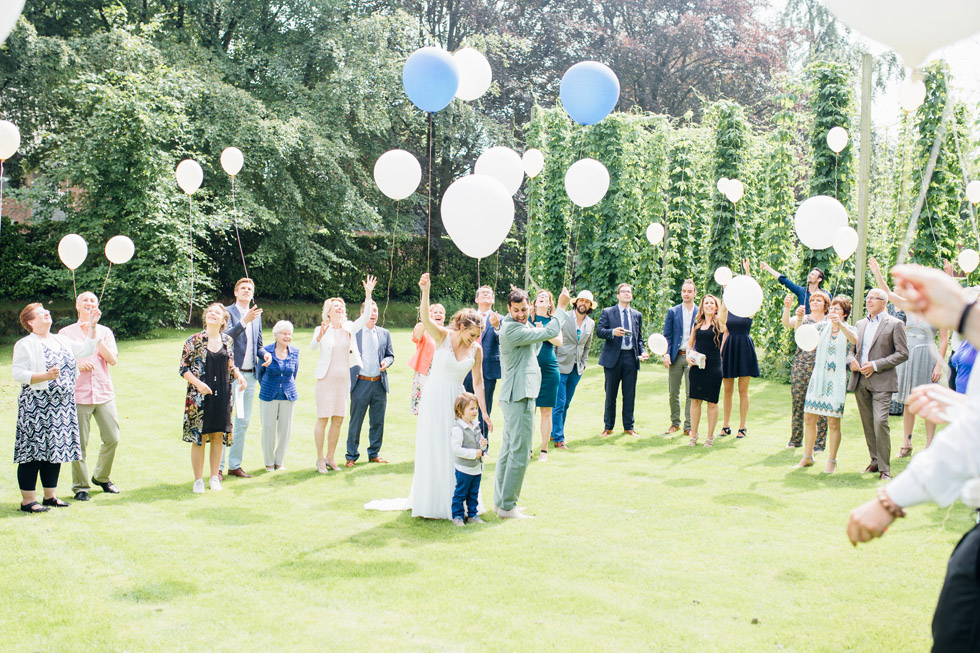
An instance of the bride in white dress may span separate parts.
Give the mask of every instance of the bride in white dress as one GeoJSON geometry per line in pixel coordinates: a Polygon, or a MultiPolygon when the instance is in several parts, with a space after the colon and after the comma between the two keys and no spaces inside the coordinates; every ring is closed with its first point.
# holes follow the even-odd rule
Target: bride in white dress
{"type": "MultiPolygon", "coordinates": [[[[421,300],[420,315],[427,333],[436,341],[436,349],[427,381],[423,388],[419,406],[416,439],[415,464],[412,488],[408,498],[377,500],[365,504],[365,508],[371,510],[412,510],[412,516],[436,519],[451,519],[451,503],[455,485],[453,458],[450,446],[450,435],[454,418],[453,405],[456,397],[464,391],[463,380],[472,369],[474,391],[488,429],[493,430],[485,404],[482,374],[482,351],[479,342],[483,325],[479,315],[474,309],[462,309],[454,315],[448,328],[436,324],[429,318],[429,295],[431,283],[427,273],[420,278],[421,300]]],[[[478,512],[483,512],[482,498],[478,512]]]]}

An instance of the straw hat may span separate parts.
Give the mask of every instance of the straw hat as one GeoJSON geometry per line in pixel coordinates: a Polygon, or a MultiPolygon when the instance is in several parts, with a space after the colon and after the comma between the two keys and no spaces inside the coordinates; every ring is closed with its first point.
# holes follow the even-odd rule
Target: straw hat
{"type": "Polygon", "coordinates": [[[593,294],[587,290],[581,290],[571,304],[574,305],[581,299],[587,300],[591,305],[592,310],[598,309],[598,305],[594,298],[593,294]]]}

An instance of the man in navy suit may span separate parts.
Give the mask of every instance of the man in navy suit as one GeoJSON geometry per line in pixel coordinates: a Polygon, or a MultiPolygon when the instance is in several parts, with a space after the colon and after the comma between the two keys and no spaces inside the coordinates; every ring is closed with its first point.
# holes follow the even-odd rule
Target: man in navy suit
{"type": "Polygon", "coordinates": [[[363,364],[351,368],[351,389],[350,418],[347,442],[346,467],[353,467],[359,456],[360,433],[365,414],[369,416],[369,437],[368,456],[369,462],[387,463],[379,454],[382,445],[387,396],[389,389],[387,371],[394,359],[390,331],[376,325],[378,314],[377,305],[373,301],[362,309],[371,311],[369,320],[355,336],[363,364]]]}
{"type": "MultiPolygon", "coordinates": [[[[495,294],[491,287],[485,285],[478,289],[475,300],[483,323],[481,338],[481,344],[483,355],[482,369],[485,399],[488,415],[491,413],[496,383],[501,377],[500,358],[500,350],[497,330],[500,325],[500,317],[492,308],[494,302],[495,294]]],[[[469,392],[474,392],[472,384],[472,375],[468,373],[464,380],[464,388],[469,392]]],[[[489,432],[481,414],[478,419],[484,438],[489,439],[489,432]]]]}
{"type": "Polygon", "coordinates": [[[237,281],[234,290],[236,302],[226,307],[230,317],[229,324],[225,332],[234,342],[234,364],[242,372],[247,384],[243,396],[243,417],[235,417],[233,427],[233,444],[223,450],[219,476],[222,480],[226,453],[228,461],[228,474],[244,478],[252,477],[241,468],[246,434],[249,425],[256,386],[256,370],[262,363],[262,309],[250,305],[254,295],[255,285],[251,278],[242,278],[237,281]]]}
{"type": "Polygon", "coordinates": [[[680,412],[679,394],[682,377],[684,381],[686,398],[685,407],[684,434],[689,436],[691,427],[690,416],[691,400],[689,386],[688,365],[686,356],[689,340],[698,308],[695,303],[696,287],[692,279],[687,279],[683,282],[681,291],[682,303],[669,309],[664,323],[663,334],[668,343],[668,351],[663,356],[663,363],[669,372],[669,403],[672,423],[665,433],[674,433],[680,429],[680,412]]]}
{"type": "Polygon", "coordinates": [[[617,289],[617,305],[603,309],[596,330],[597,336],[605,340],[598,362],[604,368],[605,386],[604,430],[600,437],[608,437],[612,432],[616,415],[616,403],[620,384],[623,391],[623,425],[627,435],[638,435],[634,428],[634,412],[635,392],[639,362],[648,359],[644,343],[641,314],[630,306],[633,297],[631,284],[621,283],[617,289]]]}

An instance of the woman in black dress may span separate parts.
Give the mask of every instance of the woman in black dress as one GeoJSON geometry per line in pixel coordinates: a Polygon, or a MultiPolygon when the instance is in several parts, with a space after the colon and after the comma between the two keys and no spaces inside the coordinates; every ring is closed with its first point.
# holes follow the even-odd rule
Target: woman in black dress
{"type": "Polygon", "coordinates": [[[697,444],[702,402],[707,402],[708,435],[704,446],[713,446],[714,430],[717,423],[719,393],[722,382],[722,367],[721,352],[726,334],[725,320],[727,311],[713,295],[708,294],[702,298],[688,345],[689,381],[691,404],[691,435],[688,445],[693,447],[697,444]],[[703,365],[699,364],[700,355],[704,356],[703,365]]]}
{"type": "Polygon", "coordinates": [[[224,331],[230,317],[221,303],[209,305],[204,314],[205,330],[189,337],[185,343],[179,372],[187,382],[184,417],[183,440],[192,444],[191,459],[195,480],[193,492],[204,493],[203,471],[205,443],[210,443],[210,487],[213,491],[222,489],[218,473],[223,446],[232,445],[232,424],[231,417],[233,377],[238,380],[240,391],[244,391],[246,382],[240,371],[234,366],[233,341],[224,331]]]}
{"type": "MultiPolygon", "coordinates": [[[[734,385],[737,379],[738,384],[740,419],[738,432],[736,437],[740,439],[747,435],[746,425],[749,406],[748,390],[750,378],[760,376],[756,351],[750,333],[753,321],[751,317],[742,317],[728,313],[726,324],[728,334],[722,352],[722,366],[724,390],[723,413],[723,426],[721,436],[731,435],[730,423],[733,404],[734,385]]],[[[747,259],[743,263],[745,274],[749,275],[749,263],[747,259]]]]}

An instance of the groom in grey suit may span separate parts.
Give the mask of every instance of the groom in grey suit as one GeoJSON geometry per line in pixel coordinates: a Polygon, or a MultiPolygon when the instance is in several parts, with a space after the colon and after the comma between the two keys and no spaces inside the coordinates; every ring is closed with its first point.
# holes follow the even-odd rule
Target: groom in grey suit
{"type": "Polygon", "coordinates": [[[524,518],[523,513],[516,506],[528,463],[534,426],[533,422],[535,402],[540,389],[541,377],[537,356],[541,343],[557,336],[564,322],[571,319],[565,310],[571,300],[567,288],[563,288],[558,300],[554,319],[545,327],[537,327],[527,323],[530,307],[528,292],[521,289],[512,290],[508,296],[508,315],[502,320],[499,333],[501,360],[501,388],[499,400],[504,414],[505,427],[495,472],[495,510],[501,518],[524,518]]]}

